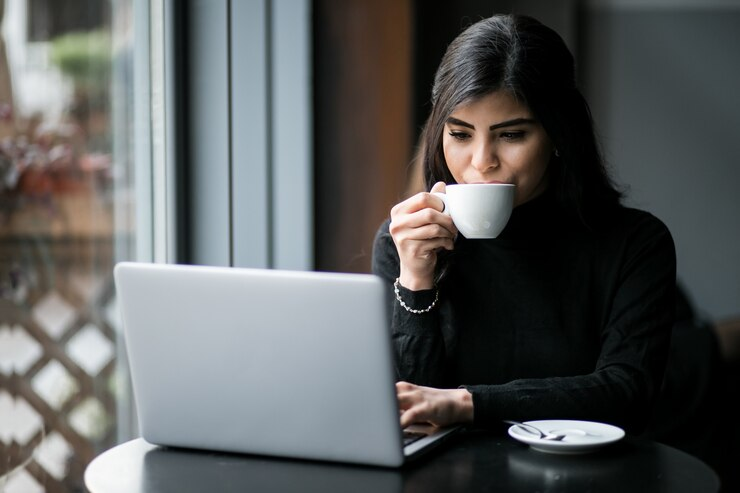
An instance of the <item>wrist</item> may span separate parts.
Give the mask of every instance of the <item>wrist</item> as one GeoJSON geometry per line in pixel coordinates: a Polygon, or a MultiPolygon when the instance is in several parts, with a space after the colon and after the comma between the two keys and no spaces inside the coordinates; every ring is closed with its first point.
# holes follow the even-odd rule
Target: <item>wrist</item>
{"type": "Polygon", "coordinates": [[[416,291],[412,291],[402,287],[398,278],[397,278],[394,283],[393,287],[395,296],[398,303],[402,308],[408,312],[419,315],[429,313],[437,304],[439,300],[439,291],[435,288],[434,290],[416,291]],[[433,293],[433,299],[428,304],[424,304],[424,308],[414,303],[410,307],[407,303],[409,294],[413,297],[426,297],[429,293],[433,293]],[[406,300],[402,295],[401,290],[406,291],[406,300]]]}
{"type": "Polygon", "coordinates": [[[409,290],[414,291],[433,289],[435,286],[434,280],[432,275],[426,276],[420,276],[414,275],[406,271],[402,267],[398,280],[400,285],[409,290]]]}
{"type": "Polygon", "coordinates": [[[456,399],[458,410],[459,422],[472,423],[474,419],[473,395],[465,388],[459,388],[454,392],[457,392],[456,399]]]}

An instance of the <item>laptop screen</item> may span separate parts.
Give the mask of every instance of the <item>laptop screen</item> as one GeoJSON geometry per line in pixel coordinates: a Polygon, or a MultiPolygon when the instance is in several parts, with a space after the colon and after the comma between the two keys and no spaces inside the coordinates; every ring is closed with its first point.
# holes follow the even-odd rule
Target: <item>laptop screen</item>
{"type": "Polygon", "coordinates": [[[142,437],[154,444],[395,466],[403,462],[386,302],[386,286],[378,277],[368,275],[132,263],[117,264],[115,275],[142,437]]]}

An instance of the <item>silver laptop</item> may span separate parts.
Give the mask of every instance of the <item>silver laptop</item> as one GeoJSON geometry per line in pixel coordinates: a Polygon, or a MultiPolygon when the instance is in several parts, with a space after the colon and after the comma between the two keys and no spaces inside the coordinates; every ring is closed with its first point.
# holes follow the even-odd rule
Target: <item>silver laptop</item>
{"type": "Polygon", "coordinates": [[[386,286],[379,278],[366,274],[345,274],[119,262],[114,271],[141,434],[146,441],[159,445],[395,467],[419,455],[452,434],[458,428],[415,427],[421,438],[409,443],[400,427],[387,310],[386,286]]]}

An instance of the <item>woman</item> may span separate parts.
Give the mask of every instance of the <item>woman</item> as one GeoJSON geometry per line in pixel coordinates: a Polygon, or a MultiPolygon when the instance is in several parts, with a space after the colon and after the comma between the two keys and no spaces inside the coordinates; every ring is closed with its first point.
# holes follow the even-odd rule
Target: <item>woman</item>
{"type": "Polygon", "coordinates": [[[432,92],[432,109],[422,136],[421,155],[427,189],[442,193],[450,183],[501,182],[516,184],[514,209],[505,230],[494,240],[469,240],[458,234],[439,197],[423,191],[396,205],[374,239],[373,271],[388,281],[392,295],[392,327],[399,380],[397,390],[403,427],[412,423],[496,425],[503,419],[583,419],[614,423],[635,432],[645,426],[663,374],[674,310],[675,254],[672,239],[664,224],[650,214],[622,206],[598,150],[589,109],[576,86],[573,58],[560,37],[535,19],[503,14],[473,24],[451,43],[436,74],[432,92]]]}

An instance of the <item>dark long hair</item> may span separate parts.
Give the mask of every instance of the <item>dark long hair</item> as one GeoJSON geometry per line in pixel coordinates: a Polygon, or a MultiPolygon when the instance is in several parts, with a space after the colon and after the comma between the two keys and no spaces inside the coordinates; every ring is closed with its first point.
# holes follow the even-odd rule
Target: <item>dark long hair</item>
{"type": "Polygon", "coordinates": [[[603,208],[619,204],[621,194],[611,181],[597,143],[590,109],[576,85],[574,59],[562,39],[556,32],[530,17],[518,15],[496,15],[471,25],[450,44],[436,73],[431,97],[432,107],[421,137],[425,181],[428,189],[437,181],[455,182],[447,166],[442,149],[442,137],[446,120],[458,105],[469,102],[498,90],[508,91],[527,106],[543,127],[558,152],[551,160],[548,168],[549,184],[561,205],[573,211],[587,226],[603,208]]]}

